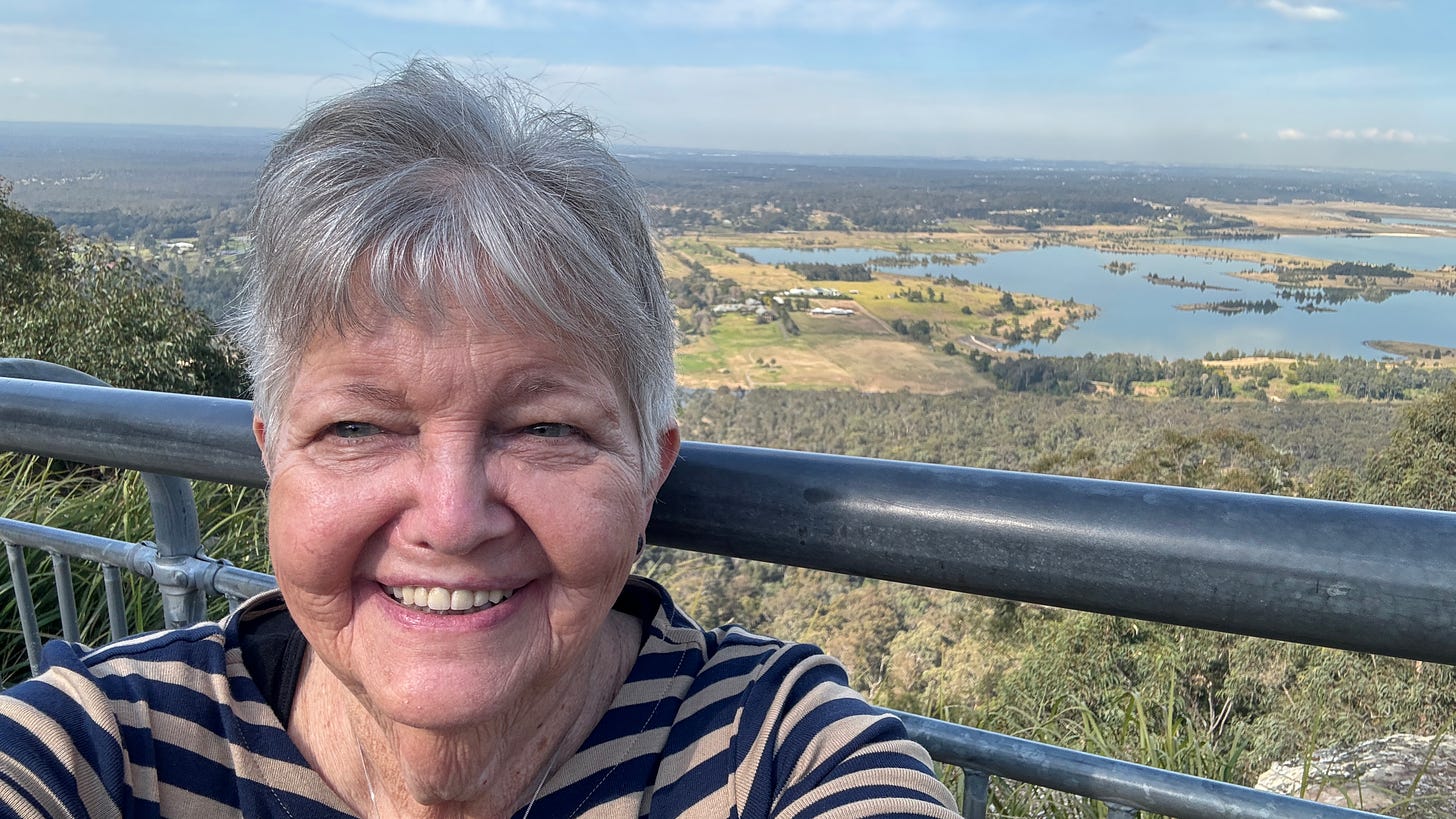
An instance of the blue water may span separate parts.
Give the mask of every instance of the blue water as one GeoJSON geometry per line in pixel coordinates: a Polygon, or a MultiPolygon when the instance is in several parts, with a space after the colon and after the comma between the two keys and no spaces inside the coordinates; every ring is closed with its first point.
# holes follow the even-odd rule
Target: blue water
{"type": "Polygon", "coordinates": [[[1179,241],[1180,244],[1226,248],[1235,247],[1242,250],[1263,250],[1317,259],[1357,262],[1380,265],[1389,263],[1405,269],[1434,270],[1446,265],[1456,265],[1456,237],[1406,236],[1373,235],[1366,237],[1315,235],[1286,235],[1271,239],[1224,241],[1179,241]]]}
{"type": "Polygon", "coordinates": [[[1440,220],[1413,218],[1401,218],[1383,217],[1382,222],[1386,224],[1397,224],[1431,226],[1456,229],[1456,222],[1445,220],[1440,220]]]}
{"type": "MultiPolygon", "coordinates": [[[[1028,251],[989,254],[977,265],[935,265],[884,269],[878,276],[952,276],[1013,291],[1097,305],[1099,315],[1062,334],[1056,342],[1043,341],[1033,349],[1045,355],[1128,352],[1175,358],[1194,358],[1231,348],[1249,351],[1258,349],[1372,358],[1383,355],[1361,342],[1380,338],[1456,347],[1456,296],[1417,292],[1394,294],[1381,303],[1353,301],[1333,306],[1337,312],[1306,313],[1294,301],[1279,298],[1275,286],[1236,278],[1228,274],[1250,268],[1247,263],[1158,254],[1116,254],[1075,247],[1057,246],[1028,251]],[[1176,311],[1178,305],[1234,300],[1276,300],[1282,307],[1271,314],[1246,313],[1232,316],[1203,311],[1176,311]],[[1153,285],[1142,277],[1150,273],[1231,288],[1232,292],[1153,285]],[[1132,262],[1134,269],[1121,277],[1103,268],[1111,261],[1132,262]]],[[[764,264],[806,261],[840,264],[862,263],[889,255],[885,251],[849,248],[811,251],[745,247],[739,249],[764,264]]],[[[1407,262],[1378,255],[1357,257],[1328,256],[1323,249],[1318,258],[1344,258],[1376,264],[1407,262]]],[[[1342,237],[1285,237],[1321,240],[1339,245],[1342,237]]],[[[1440,252],[1409,247],[1409,254],[1440,252]]],[[[1351,243],[1374,242],[1376,238],[1344,240],[1351,243]]],[[[1446,239],[1422,238],[1416,241],[1445,243],[1446,239]]]]}

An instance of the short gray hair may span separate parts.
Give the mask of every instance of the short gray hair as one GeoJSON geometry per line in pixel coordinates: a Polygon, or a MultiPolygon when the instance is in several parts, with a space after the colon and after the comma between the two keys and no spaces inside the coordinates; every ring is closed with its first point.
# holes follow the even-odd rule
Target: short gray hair
{"type": "Polygon", "coordinates": [[[441,63],[416,59],[378,82],[330,100],[310,112],[275,144],[261,174],[252,221],[254,249],[243,304],[231,327],[249,352],[256,413],[273,430],[305,349],[320,331],[364,330],[365,314],[378,307],[398,316],[460,304],[472,313],[507,327],[545,334],[600,365],[625,394],[642,446],[644,479],[654,478],[659,439],[673,415],[675,322],[638,187],[605,146],[593,121],[571,111],[546,109],[525,84],[499,77],[467,83],[441,63]]]}

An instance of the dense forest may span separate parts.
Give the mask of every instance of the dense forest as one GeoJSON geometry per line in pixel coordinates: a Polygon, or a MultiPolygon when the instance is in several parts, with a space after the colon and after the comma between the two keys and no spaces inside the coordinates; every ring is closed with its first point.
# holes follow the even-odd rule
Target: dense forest
{"type": "Polygon", "coordinates": [[[1314,175],[1274,169],[1203,168],[1015,161],[852,159],[840,157],[788,157],[750,154],[733,157],[641,152],[627,163],[647,188],[659,226],[684,231],[725,224],[744,231],[821,228],[899,231],[928,229],[953,218],[980,218],[1034,230],[1043,225],[1126,224],[1166,214],[1181,216],[1193,230],[1245,227],[1242,221],[1219,217],[1184,201],[1192,196],[1232,202],[1289,201],[1296,199],[1415,203],[1446,207],[1456,202],[1456,178],[1441,174],[1372,176],[1342,172],[1314,175]]]}
{"type": "Polygon", "coordinates": [[[0,357],[36,358],[62,364],[95,375],[119,387],[238,397],[247,393],[240,348],[217,331],[213,321],[203,312],[188,305],[177,283],[138,263],[105,241],[69,240],[48,220],[14,207],[7,202],[8,187],[0,183],[0,330],[0,357]]]}
{"type": "MultiPolygon", "coordinates": [[[[737,391],[724,389],[685,391],[680,402],[680,422],[686,439],[985,468],[1086,474],[1092,466],[1104,472],[1157,455],[1171,432],[1185,436],[1211,435],[1218,430],[1234,430],[1258,442],[1263,463],[1291,481],[1310,482],[1323,467],[1357,470],[1387,441],[1398,410],[1388,403],[1297,402],[1285,405],[1191,399],[1151,400],[1009,393],[993,390],[945,395],[767,390],[737,391]],[[1055,468],[1057,464],[1082,464],[1075,469],[1055,468]]],[[[1190,451],[1185,456],[1223,464],[1230,456],[1212,445],[1202,452],[1190,451]]],[[[1128,479],[1170,483],[1161,473],[1148,472],[1128,479]]],[[[1170,460],[1166,473],[1177,469],[1170,460]]]]}
{"type": "Polygon", "coordinates": [[[1014,392],[1033,392],[1061,395],[1092,393],[1103,387],[1118,395],[1132,395],[1137,383],[1167,381],[1167,394],[1177,397],[1230,398],[1239,394],[1231,379],[1251,377],[1249,396],[1262,401],[1269,400],[1262,391],[1273,378],[1285,377],[1286,383],[1322,382],[1335,384],[1342,396],[1399,401],[1425,390],[1441,390],[1456,382],[1456,370],[1424,367],[1407,361],[1385,362],[1346,356],[1337,359],[1327,355],[1297,357],[1286,372],[1274,363],[1230,367],[1227,372],[1199,361],[1159,359],[1144,355],[1113,353],[1072,357],[1023,357],[999,359],[988,366],[999,388],[1014,392]]]}

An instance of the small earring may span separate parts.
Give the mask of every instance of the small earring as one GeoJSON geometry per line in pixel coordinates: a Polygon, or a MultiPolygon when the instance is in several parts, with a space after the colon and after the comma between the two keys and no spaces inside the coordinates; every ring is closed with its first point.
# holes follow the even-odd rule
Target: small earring
{"type": "Polygon", "coordinates": [[[638,536],[636,547],[636,552],[637,558],[641,556],[645,547],[645,534],[638,536]]]}

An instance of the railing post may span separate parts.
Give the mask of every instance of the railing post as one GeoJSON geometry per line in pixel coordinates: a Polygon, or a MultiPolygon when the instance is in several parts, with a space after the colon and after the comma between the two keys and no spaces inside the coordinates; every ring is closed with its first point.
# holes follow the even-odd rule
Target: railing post
{"type": "Polygon", "coordinates": [[[23,548],[7,542],[5,545],[16,603],[21,625],[31,676],[38,675],[40,666],[40,636],[23,548]]]}
{"type": "Polygon", "coordinates": [[[114,642],[127,636],[129,632],[125,614],[125,607],[121,571],[117,566],[103,564],[102,568],[110,631],[110,640],[114,642]]]}
{"type": "Polygon", "coordinates": [[[1140,819],[1141,812],[1138,809],[1112,803],[1107,803],[1108,813],[1108,819],[1140,819]]]}
{"type": "Polygon", "coordinates": [[[75,595],[70,562],[67,556],[58,552],[50,552],[57,595],[57,601],[61,622],[63,639],[73,642],[79,641],[79,634],[75,595]]]}
{"type": "Polygon", "coordinates": [[[989,800],[989,776],[986,772],[976,769],[963,767],[963,792],[962,815],[968,819],[985,819],[989,800]]]}
{"type": "Polygon", "coordinates": [[[206,617],[206,593],[186,584],[189,564],[197,558],[201,549],[199,525],[190,483],[177,478],[165,479],[159,476],[145,475],[157,537],[156,546],[158,551],[156,579],[163,597],[164,627],[169,628],[186,627],[206,617]]]}

